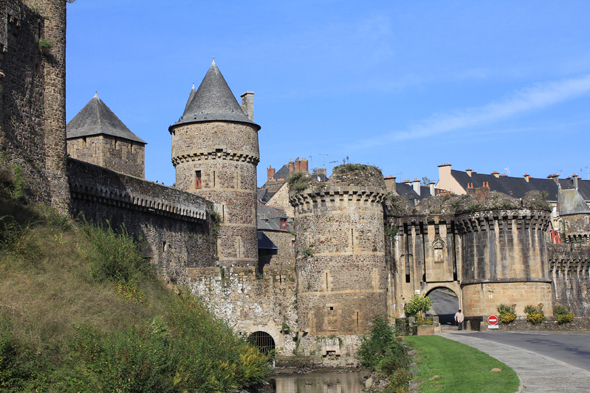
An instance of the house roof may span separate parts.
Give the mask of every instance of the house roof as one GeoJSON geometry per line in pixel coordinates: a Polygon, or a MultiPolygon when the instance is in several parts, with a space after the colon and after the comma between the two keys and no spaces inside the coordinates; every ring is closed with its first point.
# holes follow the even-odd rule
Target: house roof
{"type": "Polygon", "coordinates": [[[413,201],[417,199],[422,199],[418,195],[414,190],[411,184],[403,183],[396,183],[396,190],[399,195],[406,198],[407,199],[413,201]]]}
{"type": "Polygon", "coordinates": [[[288,231],[292,230],[292,223],[287,220],[287,230],[280,228],[280,223],[281,219],[289,220],[284,210],[280,208],[272,206],[264,205],[259,204],[257,208],[257,224],[258,230],[288,231]]]}
{"type": "Polygon", "coordinates": [[[277,250],[278,250],[278,247],[261,231],[257,231],[258,237],[258,249],[277,250]]]}
{"type": "Polygon", "coordinates": [[[258,125],[248,118],[242,109],[217,66],[214,59],[198,89],[195,91],[193,86],[182,117],[174,125],[190,123],[217,121],[229,121],[252,124],[261,129],[258,125]]]}
{"type": "Polygon", "coordinates": [[[551,179],[529,178],[528,182],[523,178],[504,176],[497,177],[490,174],[481,174],[474,172],[469,176],[466,172],[454,170],[451,170],[451,174],[463,189],[467,190],[468,184],[472,184],[474,188],[478,188],[483,187],[484,183],[489,184],[490,191],[497,191],[506,194],[515,198],[523,198],[526,193],[534,190],[547,192],[547,201],[553,202],[557,202],[558,196],[558,186],[555,181],[551,179]]]}
{"type": "MultiPolygon", "coordinates": [[[[590,180],[586,180],[578,179],[578,191],[583,199],[588,202],[590,199],[590,180]]],[[[571,178],[565,179],[559,179],[560,184],[562,189],[575,189],[574,184],[571,178]]]]}
{"type": "Polygon", "coordinates": [[[273,175],[273,179],[277,180],[280,179],[288,179],[290,175],[288,165],[283,165],[279,171],[278,171],[273,175]]]}
{"type": "Polygon", "coordinates": [[[574,188],[570,189],[563,189],[559,191],[558,203],[559,215],[563,216],[575,214],[590,214],[590,209],[579,192],[574,188]]]}
{"type": "Polygon", "coordinates": [[[132,132],[125,125],[96,94],[72,120],[66,125],[67,139],[71,139],[96,135],[108,135],[140,143],[145,145],[147,143],[132,132]]]}

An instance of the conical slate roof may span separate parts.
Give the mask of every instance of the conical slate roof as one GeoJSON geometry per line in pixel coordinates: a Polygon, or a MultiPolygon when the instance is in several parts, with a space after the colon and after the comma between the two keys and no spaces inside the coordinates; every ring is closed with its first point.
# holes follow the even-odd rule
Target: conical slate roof
{"type": "Polygon", "coordinates": [[[249,119],[240,106],[216,64],[214,60],[199,87],[195,93],[194,86],[191,92],[182,117],[175,125],[187,123],[217,121],[232,121],[253,124],[259,127],[258,125],[249,119]]]}
{"type": "Polygon", "coordinates": [[[588,207],[580,193],[575,189],[559,190],[558,197],[558,207],[560,216],[576,214],[590,214],[590,208],[588,207]]]}
{"type": "Polygon", "coordinates": [[[145,144],[147,143],[141,139],[128,129],[125,125],[106,105],[96,94],[89,102],[66,126],[67,134],[67,139],[103,134],[113,136],[124,139],[145,144]]]}

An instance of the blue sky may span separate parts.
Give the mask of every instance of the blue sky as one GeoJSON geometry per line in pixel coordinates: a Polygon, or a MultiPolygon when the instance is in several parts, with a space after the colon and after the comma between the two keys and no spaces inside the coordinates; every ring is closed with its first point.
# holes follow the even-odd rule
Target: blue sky
{"type": "Polygon", "coordinates": [[[214,58],[236,97],[248,89],[255,92],[255,121],[263,127],[259,133],[261,161],[258,167],[258,185],[264,184],[269,164],[278,169],[290,159],[306,157],[315,166],[331,168],[347,156],[353,162],[373,164],[400,180],[426,177],[438,180],[438,165],[448,162],[461,171],[470,167],[480,173],[498,172],[543,177],[555,172],[564,178],[577,172],[587,179],[590,115],[590,1],[550,1],[528,2],[500,1],[371,1],[301,0],[294,2],[260,1],[220,1],[80,0],[68,5],[67,90],[67,118],[68,122],[93,96],[95,91],[129,128],[146,142],[146,179],[174,184],[174,168],[170,162],[171,139],[167,128],[181,116],[193,82],[198,86],[214,58]]]}

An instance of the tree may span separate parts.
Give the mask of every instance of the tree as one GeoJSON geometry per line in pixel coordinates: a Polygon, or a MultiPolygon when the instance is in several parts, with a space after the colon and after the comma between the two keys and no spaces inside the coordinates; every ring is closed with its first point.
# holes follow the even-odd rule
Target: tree
{"type": "Polygon", "coordinates": [[[433,303],[430,297],[425,295],[413,295],[410,299],[404,306],[404,310],[407,316],[415,316],[419,314],[423,317],[426,312],[429,311],[433,303]]]}
{"type": "Polygon", "coordinates": [[[428,186],[431,182],[431,181],[428,177],[424,176],[421,181],[421,185],[426,186],[428,186]]]}

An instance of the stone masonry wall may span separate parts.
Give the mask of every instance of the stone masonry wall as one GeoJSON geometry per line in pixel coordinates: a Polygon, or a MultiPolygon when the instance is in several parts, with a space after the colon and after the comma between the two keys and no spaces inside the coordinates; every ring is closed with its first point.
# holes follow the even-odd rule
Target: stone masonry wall
{"type": "Polygon", "coordinates": [[[104,225],[108,222],[115,229],[120,229],[121,225],[138,240],[144,239],[147,247],[146,253],[159,268],[162,276],[171,284],[187,284],[186,268],[215,266],[215,238],[211,216],[212,204],[200,197],[169,187],[133,177],[80,161],[68,159],[68,169],[74,214],[83,214],[87,220],[104,225]]]}
{"type": "Polygon", "coordinates": [[[256,195],[256,166],[259,161],[257,126],[230,122],[207,122],[205,123],[185,124],[171,127],[172,143],[172,161],[176,168],[176,187],[203,197],[213,202],[215,210],[221,219],[218,240],[218,258],[220,266],[256,266],[258,262],[257,226],[256,213],[257,204],[256,195]],[[201,173],[200,184],[196,181],[197,170],[201,173]]]}
{"type": "Polygon", "coordinates": [[[104,135],[98,135],[71,139],[67,141],[68,155],[72,158],[81,160],[113,170],[122,173],[141,178],[145,178],[145,148],[143,144],[127,140],[104,135]]]}
{"type": "Polygon", "coordinates": [[[11,164],[16,164],[23,168],[27,183],[25,198],[29,203],[45,203],[51,205],[63,213],[67,213],[69,206],[69,195],[65,163],[66,158],[65,141],[65,40],[66,6],[65,2],[45,0],[34,1],[28,0],[23,3],[13,0],[1,0],[0,8],[0,149],[11,164]],[[39,42],[43,39],[50,43],[51,48],[40,48],[39,42]],[[26,4],[33,5],[31,9],[26,4]]]}
{"type": "Polygon", "coordinates": [[[212,268],[188,268],[189,287],[193,294],[209,302],[216,315],[225,320],[239,333],[248,335],[258,331],[266,332],[272,336],[279,353],[288,355],[292,353],[299,334],[298,330],[296,290],[296,279],[295,266],[268,266],[264,268],[263,275],[256,275],[256,267],[212,268]],[[281,331],[284,323],[289,327],[289,332],[281,331]]]}
{"type": "Polygon", "coordinates": [[[385,261],[382,200],[385,195],[383,189],[348,186],[334,187],[329,186],[320,190],[311,187],[304,191],[292,191],[290,200],[295,209],[295,227],[297,235],[298,308],[301,328],[311,335],[339,335],[364,334],[368,332],[370,322],[375,315],[387,313],[387,273],[385,261]]]}
{"type": "Polygon", "coordinates": [[[266,204],[269,205],[278,207],[284,210],[287,216],[294,219],[294,208],[290,205],[289,200],[289,186],[287,182],[285,182],[272,197],[268,200],[266,204]]]}
{"type": "Polygon", "coordinates": [[[276,231],[264,230],[264,234],[278,247],[278,251],[277,255],[273,255],[262,257],[261,255],[261,261],[264,257],[263,265],[269,264],[270,265],[295,265],[295,257],[294,244],[295,236],[287,231],[276,231]]]}
{"type": "Polygon", "coordinates": [[[581,317],[590,317],[590,246],[582,246],[578,244],[562,244],[560,245],[549,245],[549,256],[552,285],[553,302],[563,305],[570,305],[575,315],[581,317]]]}

